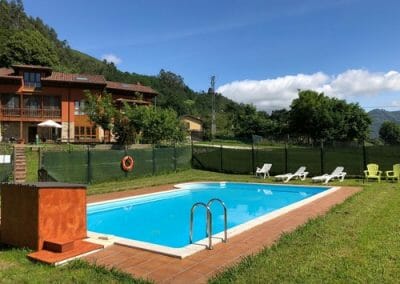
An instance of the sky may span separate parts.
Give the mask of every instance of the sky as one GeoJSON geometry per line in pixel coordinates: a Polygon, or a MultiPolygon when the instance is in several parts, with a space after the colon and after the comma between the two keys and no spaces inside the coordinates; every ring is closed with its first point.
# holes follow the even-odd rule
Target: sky
{"type": "Polygon", "coordinates": [[[357,102],[368,111],[374,108],[393,110],[400,109],[400,9],[400,1],[394,0],[206,0],[199,1],[189,0],[99,0],[93,1],[71,0],[65,1],[43,0],[24,0],[26,13],[34,17],[39,17],[56,30],[61,40],[67,40],[71,47],[95,57],[115,63],[120,70],[156,76],[162,68],[183,76],[187,85],[196,91],[208,90],[210,83],[210,77],[215,74],[217,91],[239,103],[252,103],[260,110],[270,111],[289,107],[292,100],[296,98],[298,90],[311,89],[352,102],[357,102]]]}

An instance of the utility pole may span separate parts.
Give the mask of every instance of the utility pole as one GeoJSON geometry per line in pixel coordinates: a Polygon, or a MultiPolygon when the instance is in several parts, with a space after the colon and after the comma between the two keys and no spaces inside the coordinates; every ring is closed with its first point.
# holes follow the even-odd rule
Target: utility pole
{"type": "Polygon", "coordinates": [[[214,138],[216,133],[216,121],[215,123],[216,118],[215,109],[215,75],[211,76],[211,87],[212,105],[212,111],[211,128],[211,134],[212,138],[214,138]]]}

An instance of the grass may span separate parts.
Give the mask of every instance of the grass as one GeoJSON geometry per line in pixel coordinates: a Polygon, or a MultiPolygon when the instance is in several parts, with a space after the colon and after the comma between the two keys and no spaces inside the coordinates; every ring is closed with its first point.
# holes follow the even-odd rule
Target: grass
{"type": "Polygon", "coordinates": [[[336,206],[326,215],[310,221],[292,233],[284,235],[276,244],[269,248],[264,249],[261,253],[245,258],[237,265],[226,270],[210,280],[210,283],[393,283],[398,282],[400,271],[400,205],[400,192],[398,184],[391,184],[383,182],[382,184],[372,183],[367,185],[365,189],[340,205],[336,206]]]}
{"type": "Polygon", "coordinates": [[[67,265],[55,268],[47,265],[34,263],[27,259],[26,255],[30,250],[18,249],[0,246],[0,282],[3,283],[150,283],[147,281],[139,279],[134,279],[129,275],[113,269],[106,269],[105,267],[88,264],[87,262],[79,260],[74,261],[67,265]]]}
{"type": "Polygon", "coordinates": [[[27,148],[25,151],[26,161],[27,165],[26,166],[27,173],[26,180],[28,182],[37,182],[38,180],[39,159],[39,153],[36,148],[35,152],[32,148],[27,148]]]}
{"type": "MultiPolygon", "coordinates": [[[[400,273],[400,217],[400,195],[399,184],[383,182],[379,184],[375,182],[363,184],[362,180],[347,180],[343,183],[332,183],[343,185],[363,186],[364,190],[330,211],[327,215],[310,221],[292,233],[285,235],[273,246],[256,255],[245,258],[237,265],[226,270],[209,281],[213,283],[247,283],[294,282],[396,282],[400,273]]],[[[116,270],[111,270],[81,261],[75,261],[68,265],[57,268],[33,263],[26,259],[27,250],[0,247],[0,282],[22,282],[85,283],[89,282],[110,283],[144,283],[116,270]]],[[[88,186],[88,194],[95,194],[196,180],[219,181],[272,182],[247,175],[231,175],[190,169],[173,174],[168,174],[123,181],[103,183],[88,186]]],[[[307,182],[295,181],[294,184],[306,184],[307,182]]]]}

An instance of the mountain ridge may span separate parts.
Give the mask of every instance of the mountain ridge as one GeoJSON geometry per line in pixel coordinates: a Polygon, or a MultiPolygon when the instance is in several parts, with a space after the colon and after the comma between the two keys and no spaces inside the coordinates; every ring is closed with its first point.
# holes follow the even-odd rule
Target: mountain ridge
{"type": "Polygon", "coordinates": [[[379,136],[379,130],[381,126],[384,121],[389,121],[394,122],[400,124],[400,111],[389,111],[382,109],[374,109],[370,111],[369,110],[368,114],[372,121],[372,122],[370,126],[371,131],[370,133],[370,137],[375,139],[380,137],[379,136]]]}

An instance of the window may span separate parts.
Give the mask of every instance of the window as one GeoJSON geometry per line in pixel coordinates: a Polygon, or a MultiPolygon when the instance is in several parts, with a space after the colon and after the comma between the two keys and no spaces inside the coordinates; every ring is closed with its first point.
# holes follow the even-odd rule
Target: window
{"type": "Polygon", "coordinates": [[[24,72],[24,85],[30,87],[41,88],[41,75],[40,73],[30,72],[24,72]]]}
{"type": "Polygon", "coordinates": [[[83,142],[88,141],[92,141],[96,139],[96,127],[94,126],[75,126],[75,131],[74,135],[75,141],[81,141],[83,142]]]}
{"type": "Polygon", "coordinates": [[[60,110],[61,108],[61,101],[59,96],[44,96],[43,99],[43,105],[44,109],[56,110],[60,110]]]}
{"type": "Polygon", "coordinates": [[[39,96],[24,96],[24,101],[23,99],[24,104],[24,108],[34,109],[38,109],[41,108],[41,100],[39,96]]]}
{"type": "Polygon", "coordinates": [[[20,106],[20,98],[18,95],[14,95],[8,94],[6,95],[2,95],[1,98],[1,103],[3,107],[8,108],[19,108],[20,106]]]}
{"type": "Polygon", "coordinates": [[[85,101],[83,100],[79,100],[81,101],[75,101],[75,109],[74,114],[77,115],[83,115],[85,114],[84,109],[85,105],[85,101]]]}

